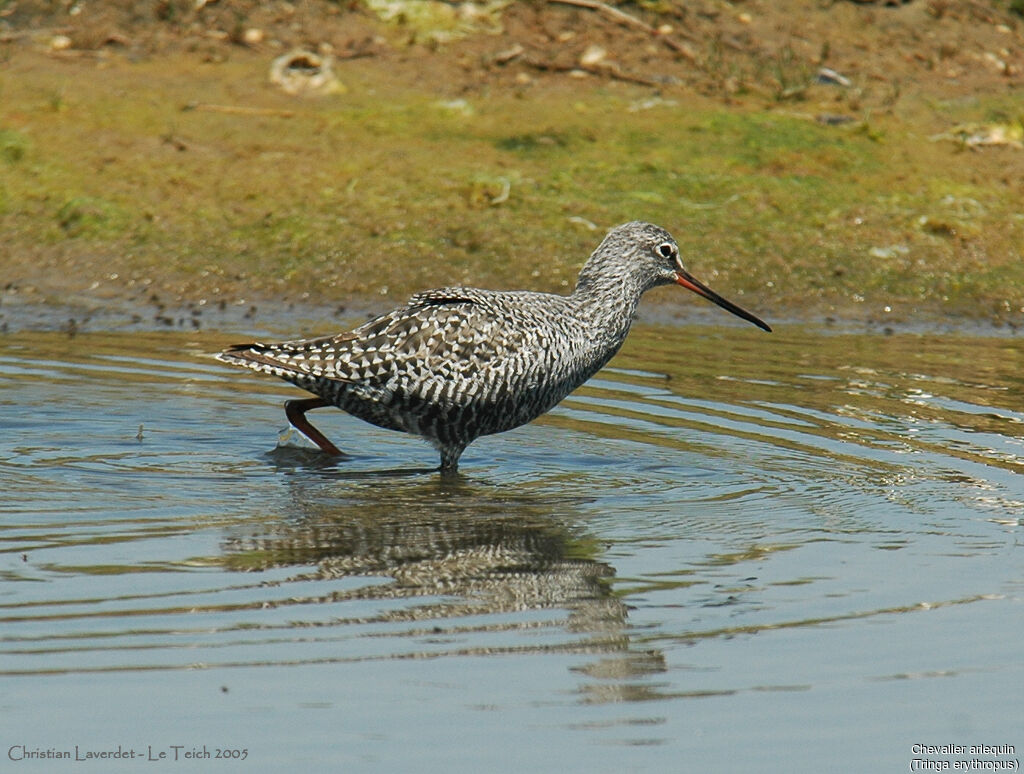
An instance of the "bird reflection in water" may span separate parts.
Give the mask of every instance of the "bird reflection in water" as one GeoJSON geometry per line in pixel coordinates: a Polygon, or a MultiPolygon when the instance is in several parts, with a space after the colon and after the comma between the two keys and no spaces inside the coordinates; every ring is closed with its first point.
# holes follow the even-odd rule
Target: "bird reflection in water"
{"type": "Polygon", "coordinates": [[[582,701],[616,701],[648,697],[642,687],[623,682],[664,670],[662,654],[631,649],[625,604],[611,591],[612,566],[600,559],[604,547],[581,526],[583,498],[535,491],[526,483],[514,492],[461,478],[440,477],[425,480],[420,472],[359,475],[345,469],[290,469],[291,505],[289,516],[260,523],[257,531],[232,535],[224,546],[228,565],[238,570],[264,570],[274,567],[315,565],[294,578],[295,582],[373,577],[373,583],[346,585],[314,600],[329,603],[380,601],[382,605],[368,609],[361,603],[355,616],[329,619],[331,626],[415,623],[414,627],[402,633],[411,647],[422,648],[424,636],[435,638],[435,644],[457,634],[457,650],[394,653],[399,657],[545,652],[601,654],[600,662],[577,665],[574,670],[601,683],[601,688],[581,686],[582,701]],[[558,615],[542,619],[527,611],[550,611],[558,615]]]}

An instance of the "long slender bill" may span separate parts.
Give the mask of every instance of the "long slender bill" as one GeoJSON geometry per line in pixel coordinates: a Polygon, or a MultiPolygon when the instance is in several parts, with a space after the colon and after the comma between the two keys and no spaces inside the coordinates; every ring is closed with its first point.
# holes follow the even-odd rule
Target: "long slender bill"
{"type": "Polygon", "coordinates": [[[696,293],[735,315],[752,323],[766,331],[771,332],[771,327],[754,315],[722,297],[697,280],[684,270],[676,268],[676,283],[696,293]]]}

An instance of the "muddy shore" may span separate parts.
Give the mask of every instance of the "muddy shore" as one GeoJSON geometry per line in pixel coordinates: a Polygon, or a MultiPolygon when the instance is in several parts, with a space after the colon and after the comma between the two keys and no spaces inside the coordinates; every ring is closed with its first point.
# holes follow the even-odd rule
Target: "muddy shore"
{"type": "MultiPolygon", "coordinates": [[[[456,16],[383,18],[370,4],[154,3],[59,4],[24,2],[0,4],[0,265],[0,325],[15,328],[97,326],[273,328],[290,316],[349,321],[393,306],[420,288],[456,284],[565,292],[605,229],[632,218],[655,221],[674,231],[695,273],[724,294],[775,318],[877,325],[984,323],[1012,330],[1024,322],[1024,113],[1024,16],[1006,2],[707,2],[696,4],[512,3],[501,7],[467,6],[456,16]],[[300,79],[318,64],[331,67],[325,88],[290,90],[273,77],[273,62],[298,49],[318,58],[293,67],[300,79]]],[[[644,312],[654,319],[705,319],[699,305],[658,290],[644,312]]]]}

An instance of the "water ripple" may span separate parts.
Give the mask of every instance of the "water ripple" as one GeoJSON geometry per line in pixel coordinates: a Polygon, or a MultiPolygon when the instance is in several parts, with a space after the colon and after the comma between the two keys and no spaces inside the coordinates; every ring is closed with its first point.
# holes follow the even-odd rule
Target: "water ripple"
{"type": "MultiPolygon", "coordinates": [[[[1,677],[206,670],[367,669],[376,662],[437,662],[432,674],[455,683],[483,657],[505,667],[500,684],[530,686],[529,707],[554,706],[570,734],[685,724],[693,700],[726,702],[726,717],[748,710],[764,695],[814,698],[856,684],[867,707],[893,682],[970,676],[959,697],[973,707],[1016,708],[1014,680],[987,682],[979,675],[1018,675],[1020,624],[1024,430],[1018,356],[1004,339],[841,336],[806,330],[762,334],[699,328],[676,350],[674,331],[639,328],[610,368],[532,426],[471,445],[460,477],[437,476],[435,451],[419,441],[373,428],[336,412],[321,412],[321,425],[351,456],[329,460],[294,438],[280,444],[281,402],[294,388],[220,367],[206,355],[234,338],[208,334],[23,334],[0,339],[0,635],[1,677]],[[534,676],[540,663],[564,664],[554,687],[534,676]],[[594,708],[658,705],[654,716],[623,709],[594,717],[594,708]]],[[[494,695],[468,688],[458,706],[493,707],[494,695]]],[[[670,736],[640,733],[630,743],[671,747],[670,736]]],[[[776,732],[794,734],[784,716],[772,716],[776,732]]]]}

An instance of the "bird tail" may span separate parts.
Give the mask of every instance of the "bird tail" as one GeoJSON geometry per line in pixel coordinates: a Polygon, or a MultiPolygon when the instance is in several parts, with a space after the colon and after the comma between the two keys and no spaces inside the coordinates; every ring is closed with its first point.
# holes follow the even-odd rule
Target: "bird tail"
{"type": "Polygon", "coordinates": [[[345,377],[337,373],[330,358],[325,357],[325,348],[335,344],[336,338],[309,339],[268,344],[257,342],[232,346],[215,356],[220,361],[278,377],[317,394],[321,393],[320,386],[324,381],[337,382],[348,381],[345,377]]]}
{"type": "Polygon", "coordinates": [[[288,352],[281,349],[280,345],[266,344],[256,342],[231,346],[215,356],[219,360],[229,364],[247,368],[258,372],[270,374],[284,379],[291,380],[297,376],[308,375],[307,371],[299,366],[303,361],[288,356],[288,352]]]}

